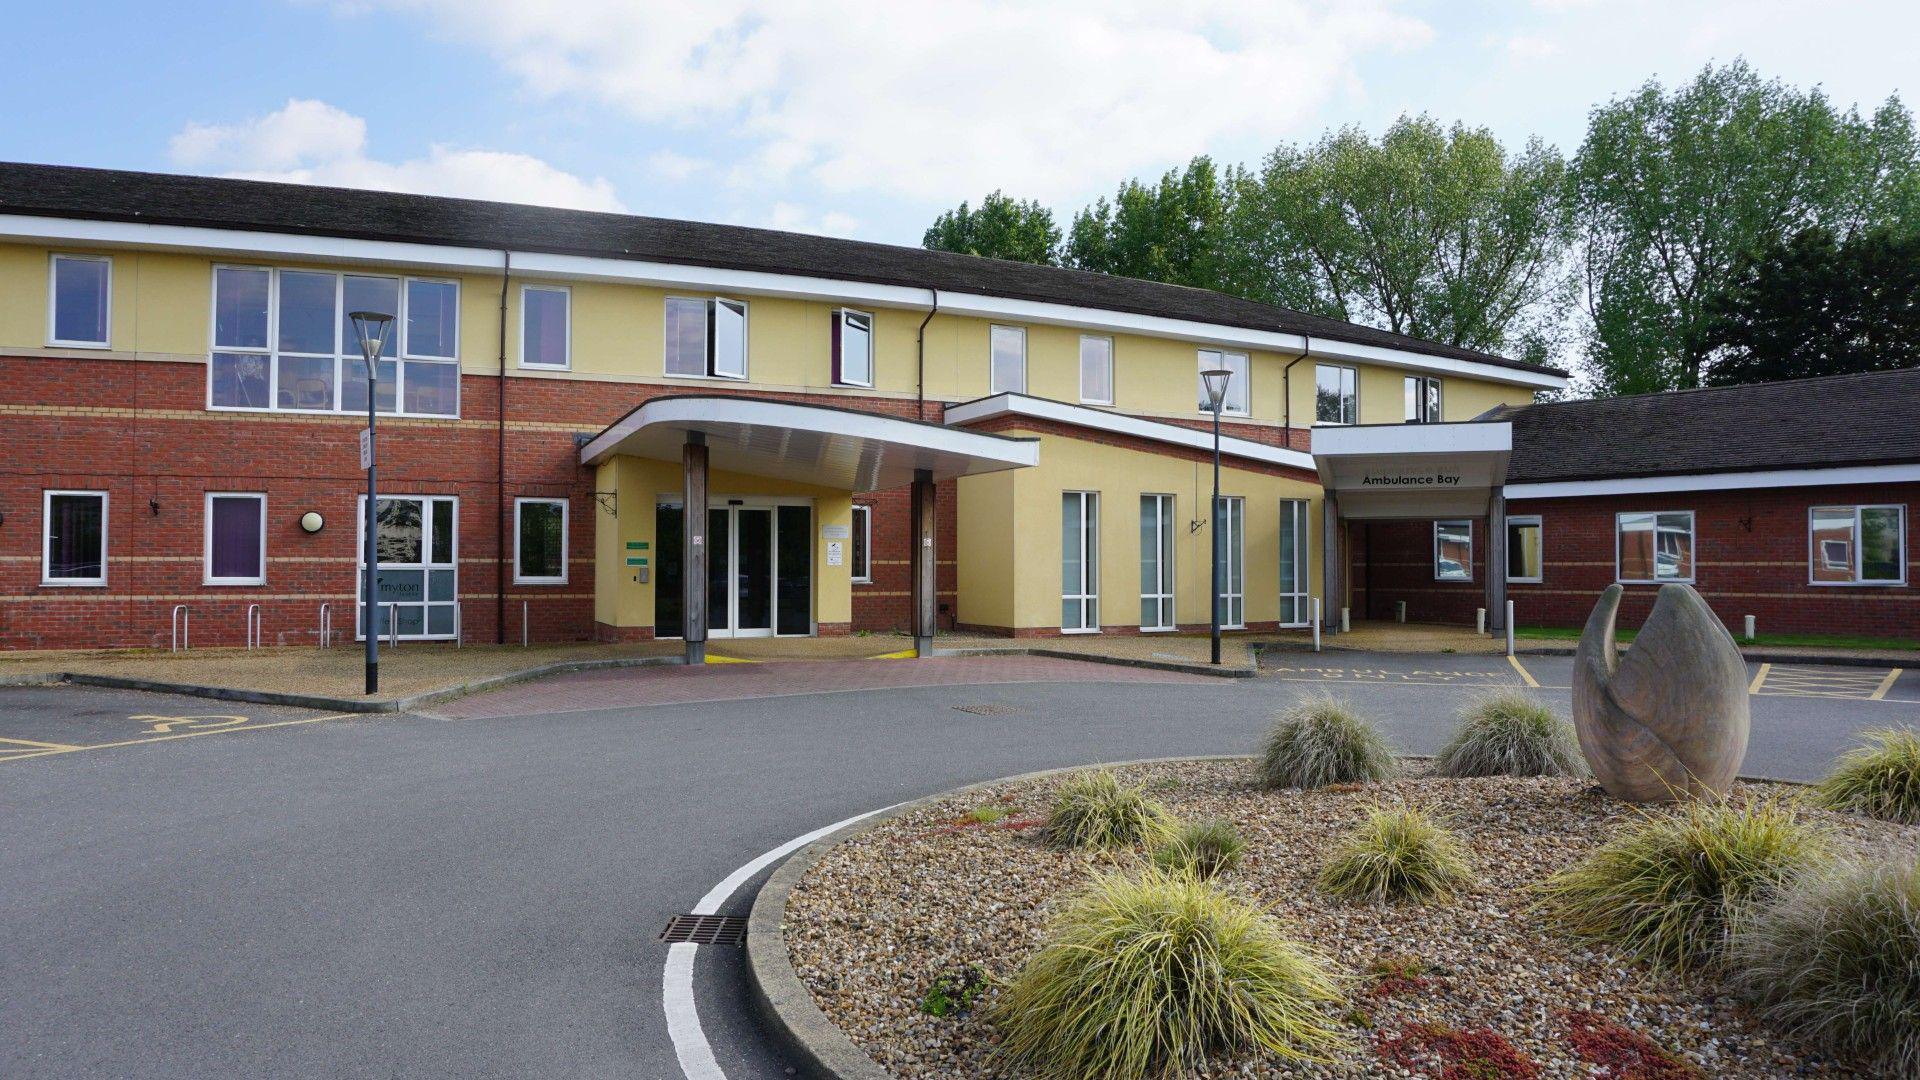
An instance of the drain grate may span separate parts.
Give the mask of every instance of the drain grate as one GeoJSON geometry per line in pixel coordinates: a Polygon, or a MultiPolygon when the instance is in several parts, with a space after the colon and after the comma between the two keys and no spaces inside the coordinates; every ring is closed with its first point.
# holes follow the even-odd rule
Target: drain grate
{"type": "Polygon", "coordinates": [[[743,916],[695,915],[673,915],[659,937],[661,941],[670,943],[721,944],[741,945],[744,941],[748,922],[743,916]]]}
{"type": "Polygon", "coordinates": [[[1022,715],[1025,711],[1017,706],[999,703],[972,703],[952,706],[955,710],[977,715],[990,716],[1001,716],[1022,715]]]}

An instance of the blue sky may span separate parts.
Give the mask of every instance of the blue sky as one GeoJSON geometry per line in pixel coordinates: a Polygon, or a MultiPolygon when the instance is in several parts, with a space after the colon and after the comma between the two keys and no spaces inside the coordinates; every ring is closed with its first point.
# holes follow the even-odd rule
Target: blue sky
{"type": "Polygon", "coordinates": [[[1572,150],[1591,106],[1653,77],[1681,81],[1707,62],[1744,56],[1762,71],[1870,107],[1895,92],[1920,93],[1920,4],[1763,0],[1516,0],[1467,4],[1397,0],[1198,2],[951,0],[934,5],[836,0],[360,0],[158,4],[36,4],[9,14],[13,50],[0,70],[0,158],[386,187],[744,223],[913,244],[938,210],[998,187],[1052,204],[1063,216],[1130,176],[1153,176],[1203,151],[1223,161],[1253,161],[1269,148],[1351,123],[1376,131],[1405,111],[1489,126],[1513,145],[1533,134],[1572,150]]]}

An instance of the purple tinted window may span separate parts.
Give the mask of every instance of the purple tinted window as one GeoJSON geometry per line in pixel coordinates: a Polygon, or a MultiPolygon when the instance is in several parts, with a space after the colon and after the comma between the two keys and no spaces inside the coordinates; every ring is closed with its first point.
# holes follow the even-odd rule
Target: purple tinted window
{"type": "Polygon", "coordinates": [[[263,500],[253,496],[215,496],[209,501],[210,524],[209,577],[217,579],[258,579],[263,577],[261,542],[263,500]]]}

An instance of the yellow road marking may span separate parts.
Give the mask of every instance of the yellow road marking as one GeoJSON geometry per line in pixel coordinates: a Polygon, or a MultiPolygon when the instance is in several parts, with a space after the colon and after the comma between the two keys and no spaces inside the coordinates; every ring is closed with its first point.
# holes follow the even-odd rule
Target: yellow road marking
{"type": "Polygon", "coordinates": [[[154,736],[149,738],[122,740],[113,742],[70,746],[59,749],[29,752],[1,759],[5,761],[23,760],[76,752],[140,745],[156,742],[198,737],[208,735],[302,725],[322,721],[354,717],[360,714],[342,713],[234,727],[226,726],[205,730],[188,731],[154,736]]]}
{"type": "Polygon", "coordinates": [[[210,730],[246,724],[248,717],[242,715],[226,714],[186,715],[181,716],[138,714],[130,716],[130,720],[149,724],[148,731],[154,734],[166,734],[181,726],[196,730],[210,730]]]}
{"type": "Polygon", "coordinates": [[[868,659],[879,660],[902,659],[913,658],[917,656],[916,650],[910,649],[886,653],[868,657],[868,659]]]}
{"type": "Polygon", "coordinates": [[[736,664],[756,663],[759,661],[748,659],[722,656],[709,653],[705,658],[705,664],[736,664]]]}
{"type": "Polygon", "coordinates": [[[70,744],[61,744],[14,738],[0,737],[0,743],[9,744],[24,747],[33,750],[69,750],[79,748],[70,744]]]}
{"type": "Polygon", "coordinates": [[[1882,700],[1903,672],[1902,668],[1895,667],[1891,669],[1880,682],[1877,687],[1870,695],[1869,700],[1882,700]]]}
{"type": "Polygon", "coordinates": [[[1766,679],[1771,669],[1772,664],[1763,662],[1759,666],[1755,676],[1748,687],[1750,695],[1758,694],[1766,679]]]}
{"type": "Polygon", "coordinates": [[[1520,676],[1529,688],[1539,688],[1540,684],[1521,663],[1516,656],[1510,655],[1507,658],[1512,666],[1520,676]]]}

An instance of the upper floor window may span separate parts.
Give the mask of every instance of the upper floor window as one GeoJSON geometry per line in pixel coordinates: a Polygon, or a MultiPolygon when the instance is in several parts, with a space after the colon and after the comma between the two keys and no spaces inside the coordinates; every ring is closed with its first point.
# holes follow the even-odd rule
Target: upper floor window
{"type": "Polygon", "coordinates": [[[845,309],[836,309],[833,314],[832,345],[833,368],[832,375],[834,384],[871,388],[874,384],[873,333],[873,316],[868,313],[845,309]]]}
{"type": "Polygon", "coordinates": [[[742,379],[747,378],[747,305],[743,302],[718,298],[694,298],[670,297],[666,299],[665,322],[666,336],[664,370],[669,375],[742,379]]]}
{"type": "Polygon", "coordinates": [[[395,313],[397,323],[378,364],[374,406],[381,412],[437,416],[457,416],[459,391],[458,338],[458,287],[457,282],[315,271],[223,266],[214,270],[213,343],[209,367],[209,407],[364,413],[368,404],[367,372],[348,313],[365,310],[395,313]]]}
{"type": "Polygon", "coordinates": [[[106,348],[109,344],[111,261],[103,256],[52,255],[49,312],[49,344],[56,345],[106,348]]]}
{"type": "Polygon", "coordinates": [[[1871,506],[1830,506],[1810,508],[1810,583],[1819,585],[1867,584],[1896,585],[1905,584],[1905,507],[1895,504],[1871,506]]]}
{"type": "Polygon", "coordinates": [[[1317,364],[1316,369],[1316,422],[1324,424],[1352,425],[1358,423],[1357,394],[1357,372],[1355,368],[1337,365],[1317,364]]]}
{"type": "Polygon", "coordinates": [[[1439,378],[1420,376],[1408,376],[1403,379],[1404,391],[1404,421],[1408,423],[1440,423],[1442,418],[1442,384],[1439,378]]]}
{"type": "Polygon", "coordinates": [[[995,325],[990,330],[991,364],[989,394],[1026,393],[1026,335],[1024,329],[995,325]]]}
{"type": "Polygon", "coordinates": [[[559,286],[523,285],[521,296],[522,336],[521,367],[566,369],[570,366],[570,289],[559,286]]]}
{"type": "Polygon", "coordinates": [[[1082,336],[1079,340],[1080,366],[1080,399],[1082,403],[1112,406],[1115,402],[1113,360],[1114,343],[1111,338],[1096,336],[1082,336]]]}
{"type": "MultiPolygon", "coordinates": [[[[1244,416],[1250,413],[1250,364],[1247,354],[1212,350],[1199,350],[1197,371],[1203,373],[1209,370],[1226,370],[1231,372],[1221,409],[1223,414],[1244,416]]],[[[1211,412],[1211,405],[1204,378],[1197,378],[1199,411],[1211,412]]]]}
{"type": "Polygon", "coordinates": [[[1434,580],[1439,581],[1471,581],[1473,577],[1473,524],[1470,519],[1456,520],[1440,520],[1434,522],[1434,580]]]}
{"type": "Polygon", "coordinates": [[[1620,513],[1616,515],[1616,548],[1617,580],[1624,583],[1691,582],[1694,576],[1694,513],[1689,511],[1650,513],[1620,513]]]}

